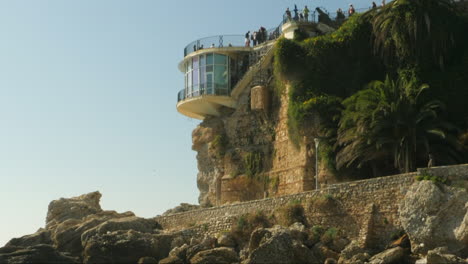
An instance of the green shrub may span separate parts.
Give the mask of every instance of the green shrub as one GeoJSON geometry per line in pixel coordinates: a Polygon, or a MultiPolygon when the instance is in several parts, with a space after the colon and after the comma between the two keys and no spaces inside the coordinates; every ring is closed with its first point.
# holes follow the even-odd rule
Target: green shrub
{"type": "Polygon", "coordinates": [[[211,148],[215,151],[218,156],[222,156],[226,153],[225,152],[228,145],[228,141],[227,136],[223,133],[224,134],[220,134],[216,135],[210,145],[211,148]]]}
{"type": "Polygon", "coordinates": [[[304,214],[304,209],[301,203],[300,202],[294,202],[293,200],[293,202],[278,209],[278,219],[280,224],[285,226],[289,226],[296,222],[299,222],[303,224],[306,224],[306,218],[304,214]]]}
{"type": "Polygon", "coordinates": [[[252,152],[244,156],[243,163],[244,161],[245,174],[250,178],[252,178],[262,172],[263,168],[263,154],[260,152],[252,152]]]}
{"type": "Polygon", "coordinates": [[[304,30],[300,29],[296,29],[294,32],[293,40],[298,41],[302,41],[308,38],[309,36],[304,30]]]}
{"type": "Polygon", "coordinates": [[[389,222],[387,218],[384,218],[383,221],[384,224],[387,225],[389,224],[389,222]]]}
{"type": "Polygon", "coordinates": [[[339,235],[339,231],[338,229],[334,227],[329,227],[331,228],[327,229],[320,239],[322,243],[327,244],[328,244],[332,242],[336,239],[337,239],[339,235]]]}
{"type": "Polygon", "coordinates": [[[319,225],[315,225],[310,229],[309,234],[309,240],[314,244],[320,241],[320,239],[323,235],[325,231],[323,227],[319,225]]]}
{"type": "Polygon", "coordinates": [[[298,146],[305,125],[310,123],[310,115],[319,114],[321,120],[320,129],[335,130],[342,107],[340,98],[344,98],[361,89],[367,83],[377,76],[383,76],[382,64],[373,56],[370,38],[372,28],[368,18],[357,15],[350,19],[334,32],[327,35],[310,38],[300,41],[282,39],[277,42],[275,57],[275,77],[290,84],[289,94],[288,125],[290,139],[298,146]]]}
{"type": "Polygon", "coordinates": [[[270,187],[273,191],[274,192],[276,193],[278,191],[279,183],[279,177],[273,177],[272,179],[271,177],[270,183],[270,187]]]}
{"type": "Polygon", "coordinates": [[[425,175],[420,175],[416,176],[416,178],[417,181],[427,180],[432,181],[434,183],[440,183],[445,184],[447,183],[447,179],[442,177],[437,176],[425,175]]]}
{"type": "Polygon", "coordinates": [[[263,211],[258,211],[255,213],[247,214],[240,216],[237,220],[236,224],[231,229],[231,233],[236,241],[240,244],[242,244],[248,241],[252,232],[257,228],[265,228],[272,227],[268,216],[265,215],[263,211]]]}

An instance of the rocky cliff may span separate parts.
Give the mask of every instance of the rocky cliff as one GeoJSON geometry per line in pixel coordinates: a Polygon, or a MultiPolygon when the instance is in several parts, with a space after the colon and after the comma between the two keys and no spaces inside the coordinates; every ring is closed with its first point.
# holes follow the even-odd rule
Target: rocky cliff
{"type": "MultiPolygon", "coordinates": [[[[313,139],[308,137],[302,138],[300,146],[290,140],[287,124],[288,120],[287,113],[288,106],[287,91],[282,93],[274,92],[274,81],[271,68],[266,68],[265,81],[258,85],[254,82],[239,95],[237,109],[224,109],[221,116],[207,118],[192,132],[193,148],[197,153],[198,171],[197,182],[200,192],[199,201],[202,206],[218,205],[240,201],[244,201],[277,196],[310,190],[314,188],[315,162],[315,152],[313,139]]],[[[326,178],[326,174],[322,174],[321,182],[333,183],[337,180],[333,178],[326,178]]]]}

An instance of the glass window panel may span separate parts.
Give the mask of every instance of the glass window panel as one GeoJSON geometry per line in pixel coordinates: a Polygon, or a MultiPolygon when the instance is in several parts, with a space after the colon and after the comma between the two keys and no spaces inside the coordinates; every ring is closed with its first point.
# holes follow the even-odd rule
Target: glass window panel
{"type": "Polygon", "coordinates": [[[192,79],[192,74],[190,71],[187,75],[187,93],[189,94],[191,93],[192,79]]]}
{"type": "Polygon", "coordinates": [[[227,56],[218,54],[213,54],[215,55],[215,59],[214,64],[220,64],[225,65],[227,62],[227,56]]]}
{"type": "MultiPolygon", "coordinates": [[[[227,67],[225,66],[217,65],[215,66],[214,77],[215,89],[218,90],[227,90],[228,84],[227,75],[228,77],[227,67]]],[[[219,91],[222,92],[223,94],[227,93],[224,91],[219,91]]]]}
{"type": "Polygon", "coordinates": [[[206,66],[206,72],[213,72],[213,66],[212,65],[210,66],[206,66]]]}
{"type": "Polygon", "coordinates": [[[207,54],[206,57],[206,64],[208,65],[212,65],[213,63],[213,54],[209,53],[211,54],[207,54]]]}
{"type": "Polygon", "coordinates": [[[195,86],[199,84],[199,69],[194,69],[193,72],[193,85],[195,86]]]}
{"type": "Polygon", "coordinates": [[[188,67],[187,72],[192,70],[192,60],[190,59],[187,63],[188,67]]]}
{"type": "Polygon", "coordinates": [[[206,81],[205,71],[205,67],[201,67],[203,68],[200,68],[200,84],[204,84],[206,81]]]}
{"type": "Polygon", "coordinates": [[[205,55],[201,55],[200,58],[200,67],[202,67],[206,65],[206,59],[205,55]]]}
{"type": "Polygon", "coordinates": [[[213,94],[213,83],[212,78],[213,80],[213,74],[211,73],[207,73],[206,76],[207,80],[206,84],[207,90],[207,94],[213,94]]]}
{"type": "Polygon", "coordinates": [[[198,55],[197,57],[193,57],[192,63],[193,65],[193,69],[198,69],[199,67],[199,60],[198,55]]]}

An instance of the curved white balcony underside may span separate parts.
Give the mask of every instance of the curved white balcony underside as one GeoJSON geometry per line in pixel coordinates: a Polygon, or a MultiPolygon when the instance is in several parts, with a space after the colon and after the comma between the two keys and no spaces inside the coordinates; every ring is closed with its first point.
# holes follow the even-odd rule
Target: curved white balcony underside
{"type": "Polygon", "coordinates": [[[177,103],[177,111],[182,114],[191,118],[202,120],[208,116],[220,116],[219,110],[221,106],[224,106],[232,108],[236,108],[236,102],[233,98],[229,96],[211,95],[203,95],[195,97],[187,98],[177,103]]]}

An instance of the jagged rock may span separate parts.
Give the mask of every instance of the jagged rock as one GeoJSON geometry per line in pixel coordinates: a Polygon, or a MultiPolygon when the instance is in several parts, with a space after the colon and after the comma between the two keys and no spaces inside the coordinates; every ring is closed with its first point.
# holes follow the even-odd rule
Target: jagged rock
{"type": "Polygon", "coordinates": [[[342,257],[339,258],[338,263],[339,264],[363,264],[368,262],[371,257],[368,253],[359,253],[349,258],[351,259],[346,259],[342,257]]]}
{"type": "Polygon", "coordinates": [[[289,227],[289,229],[290,233],[293,238],[294,239],[299,240],[303,242],[307,240],[308,236],[308,233],[306,232],[306,228],[302,223],[298,222],[297,222],[293,224],[289,227]]]}
{"type": "Polygon", "coordinates": [[[240,250],[239,253],[239,257],[242,263],[244,263],[245,260],[248,259],[249,254],[249,250],[246,248],[244,248],[240,250]]]}
{"type": "Polygon", "coordinates": [[[346,248],[346,246],[351,242],[345,238],[337,238],[339,239],[334,239],[330,245],[329,244],[330,249],[331,249],[336,252],[340,252],[346,248]]]}
{"type": "Polygon", "coordinates": [[[271,233],[268,229],[264,228],[257,228],[251,233],[249,242],[248,249],[249,252],[253,252],[255,249],[259,247],[261,241],[265,236],[266,235],[270,235],[271,233]]]}
{"type": "Polygon", "coordinates": [[[362,248],[357,241],[353,240],[341,251],[341,257],[345,258],[346,259],[350,259],[354,256],[360,253],[364,253],[365,251],[366,250],[362,248]]]}
{"type": "Polygon", "coordinates": [[[220,247],[235,247],[236,245],[236,243],[233,237],[229,234],[223,234],[218,237],[217,242],[220,247]]]}
{"type": "Polygon", "coordinates": [[[181,203],[180,205],[175,207],[175,208],[170,209],[164,212],[163,215],[168,215],[183,212],[185,212],[198,209],[201,207],[199,205],[195,205],[186,203],[181,203]]]}
{"type": "Polygon", "coordinates": [[[198,253],[198,252],[206,250],[215,248],[216,246],[217,241],[216,238],[212,237],[205,237],[202,242],[199,243],[192,246],[187,250],[186,254],[186,258],[189,259],[190,259],[198,253]]]}
{"type": "Polygon", "coordinates": [[[313,254],[315,255],[320,262],[324,262],[327,258],[339,259],[339,257],[340,255],[336,252],[329,248],[325,245],[323,243],[319,242],[314,245],[312,249],[313,254]]]}
{"type": "Polygon", "coordinates": [[[338,261],[339,264],[363,264],[369,260],[370,259],[370,255],[364,250],[366,249],[361,248],[358,242],[356,241],[351,241],[341,252],[338,261]]]}
{"type": "Polygon", "coordinates": [[[27,247],[36,245],[41,244],[52,244],[51,235],[49,230],[47,230],[40,228],[36,233],[18,238],[14,238],[9,241],[5,246],[6,247],[11,247],[15,246],[20,247],[27,247]]]}
{"type": "Polygon", "coordinates": [[[81,237],[82,243],[86,243],[89,238],[97,234],[104,234],[109,232],[125,230],[131,230],[142,233],[153,233],[155,229],[160,229],[159,225],[156,221],[149,219],[140,218],[140,217],[131,216],[131,217],[118,218],[109,220],[104,222],[103,223],[84,232],[81,237]]]}
{"type": "Polygon", "coordinates": [[[212,156],[213,152],[210,147],[216,136],[224,133],[224,124],[219,118],[210,118],[208,117],[200,124],[197,127],[192,133],[192,143],[193,141],[192,149],[197,151],[197,157],[199,172],[197,175],[197,185],[200,192],[199,199],[199,204],[205,207],[215,205],[217,201],[216,195],[217,195],[216,187],[217,182],[224,176],[223,166],[221,166],[222,160],[212,156]]]}
{"type": "Polygon", "coordinates": [[[337,261],[335,259],[331,258],[327,258],[324,263],[325,264],[337,264],[337,261]]]}
{"type": "Polygon", "coordinates": [[[396,247],[384,251],[378,254],[373,256],[369,261],[369,264],[387,264],[398,263],[402,263],[406,253],[404,249],[400,247],[396,247]]]}
{"type": "Polygon", "coordinates": [[[455,231],[455,236],[457,240],[466,245],[468,245],[468,202],[466,203],[465,204],[465,212],[467,212],[464,217],[458,228],[455,231]]]}
{"type": "Polygon", "coordinates": [[[225,247],[216,248],[202,251],[201,251],[191,258],[190,261],[191,264],[213,264],[211,263],[227,264],[239,262],[239,258],[236,252],[231,248],[225,247]]]}
{"type": "Polygon", "coordinates": [[[58,250],[68,252],[76,256],[80,256],[83,250],[82,243],[82,235],[87,231],[111,219],[114,219],[128,217],[135,215],[131,212],[127,212],[120,214],[114,211],[103,211],[95,214],[89,215],[84,218],[80,220],[76,219],[69,219],[59,224],[53,229],[52,234],[52,239],[54,243],[58,250]]]}
{"type": "Polygon", "coordinates": [[[169,251],[172,238],[170,235],[158,235],[146,233],[143,233],[131,230],[125,231],[120,230],[120,231],[109,232],[105,234],[97,234],[88,238],[86,242],[83,244],[84,250],[83,254],[84,258],[84,263],[135,263],[142,257],[152,257],[158,260],[168,256],[169,251]]]}
{"type": "Polygon", "coordinates": [[[253,248],[258,242],[258,247],[250,251],[250,254],[248,258],[245,262],[246,264],[255,263],[318,263],[317,259],[311,251],[299,241],[293,239],[288,229],[278,226],[269,229],[261,228],[254,231],[251,237],[257,241],[250,243],[249,248],[253,248]]]}
{"type": "Polygon", "coordinates": [[[94,192],[86,194],[80,196],[67,199],[63,198],[51,202],[48,207],[48,211],[46,219],[46,228],[49,229],[54,226],[58,224],[63,222],[68,219],[82,219],[87,216],[102,211],[99,202],[102,195],[98,192],[94,192]]]}
{"type": "Polygon", "coordinates": [[[138,260],[138,264],[158,264],[158,262],[155,258],[151,257],[143,257],[138,260]]]}
{"type": "Polygon", "coordinates": [[[468,200],[468,192],[464,189],[435,184],[430,181],[420,181],[414,183],[409,189],[405,197],[400,204],[399,217],[403,227],[408,235],[411,242],[412,252],[421,254],[425,254],[429,249],[446,246],[453,252],[463,250],[468,245],[466,242],[466,227],[468,216],[467,204],[468,200]]]}
{"type": "Polygon", "coordinates": [[[159,264],[185,264],[185,262],[181,259],[175,256],[170,256],[168,257],[163,259],[159,261],[159,264]]]}
{"type": "Polygon", "coordinates": [[[0,263],[5,264],[34,264],[53,263],[74,264],[78,264],[80,260],[65,255],[59,252],[51,245],[40,244],[34,246],[28,247],[14,251],[9,253],[0,253],[0,263]]]}
{"type": "Polygon", "coordinates": [[[0,250],[0,254],[6,254],[14,252],[20,250],[24,249],[23,247],[15,246],[4,246],[6,247],[1,247],[0,250]]]}
{"type": "Polygon", "coordinates": [[[468,261],[465,260],[454,255],[449,253],[447,248],[443,248],[437,248],[433,250],[429,250],[426,257],[427,261],[426,263],[429,264],[437,264],[441,263],[448,264],[464,264],[468,263],[468,261]]]}
{"type": "Polygon", "coordinates": [[[189,245],[185,244],[180,247],[173,248],[169,253],[170,258],[171,257],[175,257],[178,258],[182,260],[186,260],[187,252],[188,248],[189,250],[189,245]]]}

